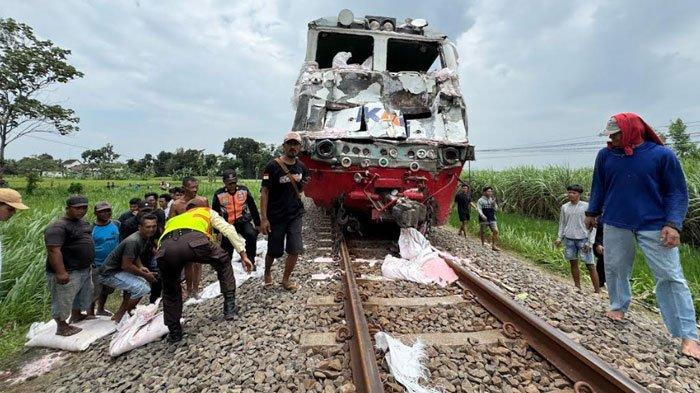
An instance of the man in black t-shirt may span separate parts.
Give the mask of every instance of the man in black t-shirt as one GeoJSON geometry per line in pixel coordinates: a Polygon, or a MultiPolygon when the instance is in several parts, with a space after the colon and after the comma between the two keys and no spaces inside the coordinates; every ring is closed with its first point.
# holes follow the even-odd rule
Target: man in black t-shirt
{"type": "Polygon", "coordinates": [[[95,252],[91,225],[82,219],[87,212],[88,202],[87,198],[81,195],[74,195],[67,199],[65,215],[52,223],[46,228],[44,235],[47,252],[46,271],[47,283],[51,296],[51,309],[52,317],[57,323],[56,335],[69,336],[79,333],[81,329],[71,324],[81,320],[95,318],[81,314],[81,311],[88,311],[92,301],[92,291],[91,266],[94,262],[95,252]],[[66,322],[70,315],[70,321],[66,322]]]}
{"type": "Polygon", "coordinates": [[[260,227],[262,234],[268,236],[268,248],[265,263],[265,287],[272,286],[271,265],[276,258],[282,257],[286,249],[287,256],[281,285],[286,289],[292,291],[298,289],[298,285],[289,279],[299,256],[303,252],[302,231],[302,219],[304,212],[304,207],[301,198],[301,193],[308,178],[308,171],[305,165],[297,159],[301,146],[302,141],[300,135],[296,132],[290,132],[285,135],[283,146],[284,154],[268,163],[263,171],[263,177],[261,185],[261,223],[260,227]]]}
{"type": "Polygon", "coordinates": [[[132,198],[129,202],[129,210],[123,213],[118,217],[118,222],[119,220],[122,225],[128,219],[135,216],[138,213],[141,200],[140,198],[132,198]]]}

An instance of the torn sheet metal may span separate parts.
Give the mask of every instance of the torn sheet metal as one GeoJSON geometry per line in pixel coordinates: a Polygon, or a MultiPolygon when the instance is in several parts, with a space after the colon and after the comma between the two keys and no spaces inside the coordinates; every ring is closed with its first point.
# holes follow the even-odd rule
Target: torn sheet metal
{"type": "Polygon", "coordinates": [[[352,132],[360,130],[362,122],[362,107],[357,107],[335,111],[327,111],[325,121],[325,129],[338,130],[348,132],[352,132]]]}
{"type": "MultiPolygon", "coordinates": [[[[330,69],[319,70],[315,62],[306,62],[302,68],[294,90],[295,96],[293,102],[297,110],[294,127],[298,131],[311,131],[336,137],[365,138],[392,138],[429,139],[444,143],[462,143],[467,141],[466,121],[464,117],[465,105],[459,90],[457,73],[447,67],[432,73],[374,71],[355,65],[330,69]],[[349,121],[356,108],[364,106],[365,125],[349,121]],[[405,114],[415,118],[408,121],[403,120],[405,114]]],[[[343,59],[351,53],[345,51],[343,59]]]]}
{"type": "Polygon", "coordinates": [[[406,138],[406,130],[403,118],[400,112],[395,110],[385,109],[383,104],[379,103],[365,104],[364,111],[364,119],[367,126],[367,131],[370,136],[382,138],[406,138]]]}

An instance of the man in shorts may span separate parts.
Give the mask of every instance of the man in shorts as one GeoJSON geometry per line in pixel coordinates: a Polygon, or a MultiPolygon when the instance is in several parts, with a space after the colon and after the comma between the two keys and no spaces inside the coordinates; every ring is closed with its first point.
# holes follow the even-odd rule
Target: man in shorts
{"type": "Polygon", "coordinates": [[[268,236],[268,249],[265,261],[264,283],[269,288],[272,284],[271,266],[275,259],[282,257],[286,249],[287,255],[281,286],[285,289],[291,291],[298,289],[298,285],[290,280],[291,275],[299,256],[303,252],[302,231],[302,220],[304,213],[304,207],[301,198],[303,187],[308,178],[308,171],[306,167],[297,157],[300,151],[302,142],[301,136],[296,132],[289,132],[284,136],[283,155],[270,161],[263,171],[260,208],[261,222],[260,226],[262,234],[268,236]]]}
{"type": "Polygon", "coordinates": [[[138,216],[139,223],[138,230],[122,241],[109,255],[104,264],[99,270],[100,280],[104,286],[121,290],[123,294],[123,299],[119,308],[114,314],[112,318],[116,323],[120,322],[125,313],[134,309],[141,299],[151,292],[151,283],[156,282],[156,275],[143,265],[145,261],[150,261],[153,255],[152,250],[152,239],[157,229],[157,218],[154,214],[141,212],[138,216]]]}
{"type": "Polygon", "coordinates": [[[498,231],[495,213],[498,208],[496,200],[493,196],[493,188],[489,186],[483,187],[483,189],[481,198],[477,201],[477,211],[479,215],[480,231],[480,237],[482,245],[486,245],[485,238],[485,231],[488,227],[491,231],[492,237],[492,242],[491,246],[493,251],[501,251],[497,246],[498,238],[498,231]]]}
{"type": "MultiPolygon", "coordinates": [[[[170,208],[168,217],[168,220],[186,211],[186,207],[189,202],[195,199],[204,202],[208,205],[208,201],[205,197],[198,195],[198,180],[192,176],[183,177],[182,184],[182,192],[181,196],[176,198],[174,193],[174,201],[170,208]]],[[[199,288],[201,280],[202,270],[201,264],[190,262],[185,267],[185,279],[186,289],[183,293],[184,298],[190,297],[199,298],[199,288]]]]}
{"type": "Polygon", "coordinates": [[[578,263],[579,259],[585,263],[592,281],[593,286],[595,293],[600,293],[600,288],[599,279],[593,258],[592,247],[596,234],[596,229],[588,230],[585,224],[585,213],[588,208],[588,203],[580,200],[583,190],[582,186],[575,184],[567,186],[567,196],[570,201],[561,206],[558,236],[554,243],[558,248],[563,242],[565,247],[564,255],[566,260],[570,262],[571,273],[576,287],[580,290],[580,276],[578,263]]]}
{"type": "Polygon", "coordinates": [[[92,293],[91,266],[94,261],[95,251],[91,225],[82,219],[86,215],[88,204],[88,199],[81,195],[73,195],[67,199],[65,215],[47,226],[44,234],[44,238],[47,251],[46,274],[47,283],[51,297],[51,314],[57,325],[56,335],[69,336],[79,333],[81,328],[71,325],[84,319],[91,319],[95,317],[83,315],[80,311],[88,311],[92,301],[92,293]]]}
{"type": "Polygon", "coordinates": [[[95,246],[95,257],[92,268],[93,301],[87,315],[113,316],[110,312],[105,309],[105,305],[108,297],[113,291],[113,288],[108,287],[104,287],[99,279],[99,269],[105,262],[108,256],[119,244],[119,233],[120,221],[112,219],[112,206],[108,203],[103,201],[95,204],[94,211],[96,218],[92,228],[92,235],[95,246]]]}

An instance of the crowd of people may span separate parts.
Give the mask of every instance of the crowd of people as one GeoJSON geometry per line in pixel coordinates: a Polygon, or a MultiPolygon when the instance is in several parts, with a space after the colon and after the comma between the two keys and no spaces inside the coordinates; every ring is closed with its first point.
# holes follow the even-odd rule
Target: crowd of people
{"type": "MultiPolygon", "coordinates": [[[[264,269],[264,287],[273,286],[271,267],[275,260],[287,254],[280,285],[291,292],[299,288],[291,276],[303,247],[301,232],[304,209],[301,196],[308,174],[306,167],[297,159],[301,146],[300,134],[292,132],[285,136],[283,146],[284,154],[269,162],[263,170],[259,208],[249,189],[239,184],[235,170],[225,171],[222,176],[223,186],[215,192],[210,205],[207,198],[198,194],[198,181],[190,176],[183,179],[181,188],[176,187],[163,194],[149,193],[129,201],[129,210],[113,221],[111,205],[106,201],[94,204],[95,222],[89,225],[84,219],[89,203],[83,195],[71,196],[66,202],[65,215],[48,226],[45,233],[47,283],[51,293],[51,312],[57,323],[57,334],[67,336],[80,331],[75,322],[98,315],[111,315],[105,308],[107,297],[116,289],[122,290],[122,302],[111,318],[118,321],[147,295],[151,303],[162,296],[169,341],[182,339],[180,320],[184,298],[198,295],[202,263],[210,264],[217,273],[224,299],[224,317],[231,320],[236,315],[235,280],[230,261],[235,249],[247,271],[254,270],[258,234],[267,235],[268,241],[264,269]]],[[[620,113],[610,118],[602,134],[610,138],[608,146],[599,152],[595,162],[589,201],[583,202],[584,188],[576,183],[566,186],[566,203],[561,206],[558,231],[554,246],[564,246],[563,256],[570,264],[574,285],[581,291],[579,260],[586,265],[595,293],[606,287],[611,307],[605,315],[615,321],[621,321],[629,309],[631,298],[630,280],[636,245],[640,247],[655,278],[657,299],[663,320],[672,336],[681,339],[681,354],[700,360],[700,351],[693,300],[681,267],[678,247],[683,223],[688,207],[688,192],[682,168],[674,152],[665,146],[651,128],[635,113],[620,113]]],[[[490,247],[498,252],[497,200],[492,187],[484,187],[480,198],[473,204],[469,184],[463,184],[455,197],[461,227],[459,233],[466,236],[471,208],[477,211],[481,243],[487,246],[486,231],[491,231],[490,247]]],[[[7,220],[19,209],[27,209],[16,190],[0,189],[0,220],[7,220]]]]}
{"type": "MultiPolygon", "coordinates": [[[[146,297],[151,304],[162,298],[164,321],[169,330],[168,341],[181,341],[183,333],[180,323],[184,299],[198,296],[201,277],[201,264],[209,264],[216,272],[223,297],[223,313],[226,320],[234,319],[238,309],[235,299],[236,282],[231,260],[234,251],[240,255],[242,266],[248,272],[257,269],[255,258],[259,232],[268,237],[264,279],[266,289],[273,285],[272,266],[275,260],[287,253],[281,285],[285,290],[294,291],[299,287],[291,278],[298,257],[303,251],[301,225],[304,212],[301,193],[308,176],[307,168],[297,159],[301,145],[301,136],[293,131],[285,136],[283,143],[284,154],[268,163],[262,174],[260,209],[249,189],[238,183],[236,170],[225,170],[222,176],[223,186],[214,193],[211,200],[199,194],[198,181],[192,177],[184,177],[181,185],[161,194],[150,192],[129,201],[129,209],[114,220],[112,205],[104,200],[94,204],[95,221],[91,224],[84,220],[90,203],[84,195],[73,195],[66,200],[65,214],[46,227],[44,238],[47,251],[46,278],[51,297],[51,314],[57,325],[56,335],[70,336],[82,331],[75,323],[98,315],[107,316],[118,322],[146,297]],[[116,289],[122,292],[122,301],[113,314],[104,307],[108,298],[116,289]]],[[[0,191],[0,213],[25,207],[16,191],[0,191]]]]}
{"type": "MultiPolygon", "coordinates": [[[[681,353],[700,361],[700,349],[693,298],[683,273],[679,255],[680,233],[688,208],[688,191],[683,170],[675,153],[669,149],[641,117],[633,113],[620,113],[611,117],[601,135],[610,138],[606,148],[600,149],[595,162],[589,202],[581,201],[585,189],[579,184],[566,185],[567,202],[561,206],[558,232],[554,241],[555,247],[564,246],[563,257],[569,262],[574,285],[581,290],[579,260],[585,263],[595,293],[600,293],[601,287],[607,288],[610,304],[606,317],[620,322],[628,311],[632,298],[630,280],[637,246],[640,248],[654,276],[656,298],[665,324],[672,336],[681,340],[681,353]]],[[[477,210],[481,243],[487,246],[485,232],[488,228],[491,232],[491,249],[498,251],[498,228],[496,224],[496,212],[499,207],[491,186],[482,188],[482,195],[474,205],[469,185],[463,183],[454,199],[460,222],[459,234],[466,236],[471,208],[477,210]]]]}

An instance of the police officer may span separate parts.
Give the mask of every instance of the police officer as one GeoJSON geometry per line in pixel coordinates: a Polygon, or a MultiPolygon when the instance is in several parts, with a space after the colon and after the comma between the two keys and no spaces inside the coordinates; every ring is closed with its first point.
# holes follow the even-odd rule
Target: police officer
{"type": "Polygon", "coordinates": [[[156,259],[160,270],[163,283],[163,298],[164,322],[169,329],[168,342],[176,342],[182,340],[182,329],[180,322],[182,311],[182,301],[180,279],[182,271],[186,263],[191,262],[210,264],[216,272],[224,299],[224,316],[226,320],[232,320],[237,312],[235,301],[235,279],[231,264],[231,256],[212,240],[212,228],[219,231],[230,240],[234,248],[240,253],[242,262],[246,270],[250,271],[252,267],[244,248],[244,242],[236,232],[235,228],[229,224],[214,211],[209,208],[206,200],[195,198],[187,203],[186,211],[168,220],[159,242],[159,248],[156,254],[156,259]]]}
{"type": "MultiPolygon", "coordinates": [[[[212,209],[221,215],[230,224],[234,225],[237,233],[245,239],[245,245],[246,253],[253,264],[253,270],[255,270],[255,259],[257,243],[258,231],[260,224],[260,216],[254,199],[248,188],[242,185],[237,185],[238,178],[235,170],[229,169],[223,172],[223,180],[224,186],[216,191],[212,201],[212,209]]],[[[233,247],[229,240],[224,238],[221,243],[222,248],[230,254],[233,252],[233,247]]]]}

